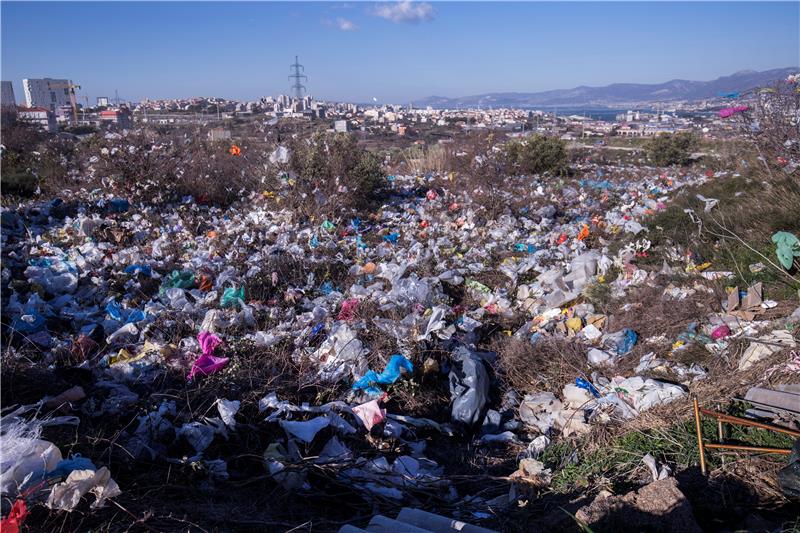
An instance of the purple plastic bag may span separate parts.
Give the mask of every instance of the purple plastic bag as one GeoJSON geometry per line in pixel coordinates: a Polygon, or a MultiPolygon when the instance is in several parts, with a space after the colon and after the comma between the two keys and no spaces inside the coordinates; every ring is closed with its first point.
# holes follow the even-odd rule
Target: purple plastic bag
{"type": "Polygon", "coordinates": [[[226,366],[229,362],[229,358],[213,356],[213,353],[218,345],[222,343],[221,339],[212,333],[207,331],[198,334],[198,339],[203,353],[193,364],[187,377],[189,381],[193,380],[196,375],[208,375],[216,372],[226,366]]]}

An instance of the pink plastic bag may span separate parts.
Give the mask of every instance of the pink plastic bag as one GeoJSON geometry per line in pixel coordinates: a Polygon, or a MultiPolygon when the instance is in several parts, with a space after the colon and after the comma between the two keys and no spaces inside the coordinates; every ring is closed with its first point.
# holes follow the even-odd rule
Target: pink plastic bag
{"type": "Polygon", "coordinates": [[[377,400],[373,400],[363,404],[353,407],[353,411],[364,424],[367,430],[370,431],[373,426],[382,422],[385,418],[386,413],[379,405],[377,400]]]}
{"type": "Polygon", "coordinates": [[[187,377],[189,381],[193,380],[196,375],[208,375],[216,372],[225,367],[229,363],[229,358],[213,356],[213,353],[217,346],[222,343],[221,339],[212,333],[205,330],[198,335],[198,339],[203,353],[194,362],[187,377]]]}
{"type": "Polygon", "coordinates": [[[339,320],[350,321],[354,319],[359,305],[359,301],[355,298],[351,298],[344,301],[341,308],[340,312],[337,318],[339,320]]]}
{"type": "Polygon", "coordinates": [[[712,339],[717,340],[729,336],[731,332],[730,328],[726,325],[721,325],[714,330],[711,335],[712,339]]]}

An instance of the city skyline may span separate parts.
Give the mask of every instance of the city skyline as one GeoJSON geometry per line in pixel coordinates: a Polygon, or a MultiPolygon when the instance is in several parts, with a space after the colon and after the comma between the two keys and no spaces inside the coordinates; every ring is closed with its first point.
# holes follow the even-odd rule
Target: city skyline
{"type": "Polygon", "coordinates": [[[290,92],[289,65],[297,54],[306,68],[308,93],[321,100],[405,102],[433,95],[456,97],[487,92],[523,92],[620,83],[659,83],[674,79],[704,81],[745,69],[762,70],[800,65],[800,4],[793,2],[749,3],[437,3],[195,3],[30,3],[2,2],[2,79],[12,81],[19,101],[23,78],[67,78],[84,87],[79,94],[93,103],[98,96],[113,97],[115,89],[126,100],[213,96],[243,100],[290,92]],[[519,47],[519,36],[523,34],[530,47],[519,47]],[[80,27],[84,40],[75,40],[75,27],[80,27]],[[34,28],[39,39],[29,39],[34,28]]]}

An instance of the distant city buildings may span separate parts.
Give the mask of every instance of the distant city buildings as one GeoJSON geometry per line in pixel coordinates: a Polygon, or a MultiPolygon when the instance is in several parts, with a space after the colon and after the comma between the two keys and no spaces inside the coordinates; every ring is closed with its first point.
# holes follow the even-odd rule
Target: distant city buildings
{"type": "Polygon", "coordinates": [[[73,85],[71,80],[46,78],[42,79],[23,79],[23,88],[25,95],[26,103],[28,107],[44,107],[54,113],[59,106],[66,105],[71,105],[70,88],[73,85]]]}
{"type": "Polygon", "coordinates": [[[3,109],[10,108],[16,108],[16,102],[12,82],[10,81],[2,81],[0,84],[1,93],[0,91],[0,105],[3,109]]]}
{"type": "Polygon", "coordinates": [[[47,109],[42,107],[19,107],[17,115],[17,120],[31,124],[45,131],[52,132],[58,131],[54,113],[47,109]]]}
{"type": "Polygon", "coordinates": [[[114,124],[121,128],[127,128],[131,127],[133,123],[130,111],[125,108],[118,109],[113,109],[101,111],[99,114],[100,124],[114,124]]]}
{"type": "Polygon", "coordinates": [[[209,140],[214,141],[218,141],[227,140],[231,139],[231,131],[227,129],[223,128],[212,128],[209,132],[209,140]]]}
{"type": "MultiPolygon", "coordinates": [[[[222,141],[230,139],[230,121],[235,119],[260,122],[260,132],[282,120],[311,122],[324,120],[334,132],[360,132],[361,136],[378,135],[394,135],[408,138],[412,142],[421,142],[426,133],[435,131],[441,142],[453,136],[456,131],[487,130],[502,132],[511,137],[523,137],[537,134],[557,137],[569,141],[610,136],[645,137],[694,130],[710,135],[730,129],[730,124],[718,121],[713,111],[722,104],[713,98],[702,102],[669,102],[670,109],[664,109],[664,104],[628,103],[626,107],[639,110],[621,111],[598,109],[602,113],[574,114],[574,109],[559,115],[558,111],[484,107],[445,109],[431,107],[415,108],[409,104],[370,103],[365,105],[345,102],[319,101],[308,95],[272,95],[249,101],[244,101],[215,97],[198,97],[155,100],[145,99],[138,103],[122,104],[105,96],[96,97],[96,106],[84,108],[76,104],[74,91],[77,87],[68,79],[23,79],[27,109],[24,119],[45,129],[52,129],[52,123],[129,128],[134,124],[167,126],[204,125],[209,139],[222,141]],[[41,108],[50,113],[43,116],[41,108]]],[[[3,82],[3,106],[12,105],[15,99],[11,82],[3,82]]]]}

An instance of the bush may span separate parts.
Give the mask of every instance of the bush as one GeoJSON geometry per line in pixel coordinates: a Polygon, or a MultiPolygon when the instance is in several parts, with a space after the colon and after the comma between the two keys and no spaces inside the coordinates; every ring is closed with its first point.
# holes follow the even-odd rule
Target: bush
{"type": "Polygon", "coordinates": [[[352,135],[342,133],[332,134],[318,134],[309,139],[297,140],[292,143],[289,167],[294,174],[293,189],[295,193],[289,199],[289,204],[304,215],[332,215],[340,211],[364,208],[377,198],[383,183],[384,174],[379,157],[372,153],[357,147],[356,140],[352,135]]]}
{"type": "Polygon", "coordinates": [[[685,165],[689,163],[692,152],[697,149],[699,142],[697,138],[692,134],[687,132],[676,133],[678,134],[666,135],[661,135],[652,139],[644,146],[648,157],[651,162],[658,166],[685,165]]]}
{"type": "Polygon", "coordinates": [[[38,180],[35,176],[28,172],[16,170],[9,171],[5,170],[0,175],[0,181],[2,189],[4,195],[11,195],[25,197],[29,197],[33,195],[37,187],[38,180]]]}
{"type": "Polygon", "coordinates": [[[506,165],[509,171],[522,174],[537,174],[546,173],[561,174],[565,173],[568,167],[568,157],[564,142],[557,138],[536,135],[521,141],[512,141],[506,144],[504,152],[506,165]]]}
{"type": "Polygon", "coordinates": [[[253,191],[258,190],[266,180],[267,168],[265,164],[266,156],[263,150],[250,149],[245,145],[241,145],[241,156],[234,156],[228,152],[228,143],[211,143],[195,135],[165,134],[141,131],[132,135],[116,138],[103,138],[85,145],[88,173],[99,179],[115,193],[132,200],[156,203],[175,201],[184,196],[190,195],[200,202],[218,205],[228,205],[253,191]]]}
{"type": "Polygon", "coordinates": [[[44,192],[53,192],[57,194],[62,190],[67,182],[70,166],[75,158],[74,141],[38,131],[34,126],[18,122],[10,122],[4,117],[2,136],[2,178],[3,192],[13,195],[32,196],[39,185],[44,192]]]}

